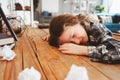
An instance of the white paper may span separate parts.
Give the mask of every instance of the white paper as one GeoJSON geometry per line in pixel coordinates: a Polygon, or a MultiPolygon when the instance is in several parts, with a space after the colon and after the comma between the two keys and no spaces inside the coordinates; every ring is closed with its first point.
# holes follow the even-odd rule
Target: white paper
{"type": "Polygon", "coordinates": [[[38,71],[34,69],[34,67],[29,68],[31,69],[27,68],[25,69],[19,73],[18,80],[40,80],[41,79],[41,75],[38,71]]]}
{"type": "Polygon", "coordinates": [[[11,49],[9,46],[6,45],[0,48],[0,55],[2,58],[2,60],[7,60],[10,61],[8,60],[13,60],[16,55],[14,51],[12,50],[11,49]]]}
{"type": "Polygon", "coordinates": [[[72,65],[72,66],[66,78],[64,79],[67,80],[89,80],[87,73],[87,71],[85,67],[75,66],[77,65],[72,65]]]}

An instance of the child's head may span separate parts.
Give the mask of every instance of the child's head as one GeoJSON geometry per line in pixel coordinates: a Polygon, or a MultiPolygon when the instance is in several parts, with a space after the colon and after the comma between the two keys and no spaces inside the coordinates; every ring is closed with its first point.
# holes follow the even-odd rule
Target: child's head
{"type": "MultiPolygon", "coordinates": [[[[82,27],[85,27],[84,23],[82,21],[86,20],[84,19],[80,21],[82,22],[78,22],[81,20],[78,20],[78,16],[74,16],[70,14],[62,14],[64,15],[60,15],[53,18],[50,23],[50,30],[49,28],[50,33],[49,44],[53,46],[59,47],[59,44],[67,43],[72,42],[76,44],[81,44],[79,43],[83,44],[87,42],[87,36],[84,28],[82,27]]],[[[83,15],[82,17],[84,17],[83,15]]]]}
{"type": "Polygon", "coordinates": [[[77,17],[74,16],[69,14],[62,14],[64,15],[60,15],[53,18],[50,23],[50,27],[49,32],[50,30],[50,35],[49,44],[57,47],[59,46],[59,39],[58,39],[64,30],[64,26],[70,26],[74,25],[78,23],[78,21],[77,17]]]}

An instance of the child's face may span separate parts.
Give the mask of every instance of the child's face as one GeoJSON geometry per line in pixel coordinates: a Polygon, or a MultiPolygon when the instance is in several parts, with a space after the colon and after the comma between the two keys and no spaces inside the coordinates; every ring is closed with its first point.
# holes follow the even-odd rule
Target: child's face
{"type": "Polygon", "coordinates": [[[73,26],[67,26],[69,27],[65,30],[63,32],[59,38],[59,43],[61,44],[68,43],[72,43],[84,45],[88,42],[88,38],[87,34],[85,30],[80,24],[77,24],[73,26]]]}

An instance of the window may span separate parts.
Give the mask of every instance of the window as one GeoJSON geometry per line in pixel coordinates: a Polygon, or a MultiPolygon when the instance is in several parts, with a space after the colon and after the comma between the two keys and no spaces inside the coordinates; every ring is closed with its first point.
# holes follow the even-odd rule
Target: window
{"type": "Polygon", "coordinates": [[[109,13],[120,13],[120,0],[114,0],[110,1],[110,0],[108,1],[111,2],[111,6],[109,10],[109,13]]]}

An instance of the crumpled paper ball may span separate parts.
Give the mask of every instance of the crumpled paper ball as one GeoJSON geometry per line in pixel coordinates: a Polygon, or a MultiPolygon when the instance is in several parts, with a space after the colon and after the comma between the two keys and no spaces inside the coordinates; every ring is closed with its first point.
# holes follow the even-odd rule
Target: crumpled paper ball
{"type": "Polygon", "coordinates": [[[38,71],[34,69],[34,67],[29,68],[31,69],[27,68],[25,69],[19,73],[18,80],[40,80],[41,79],[41,75],[38,71]]]}
{"type": "Polygon", "coordinates": [[[13,60],[16,55],[14,51],[12,50],[11,49],[9,46],[6,45],[0,48],[0,55],[2,58],[2,60],[9,60],[7,61],[13,60]]]}
{"type": "Polygon", "coordinates": [[[89,80],[87,73],[87,71],[85,67],[75,66],[77,65],[72,65],[72,66],[66,78],[64,79],[67,80],[89,80]]]}

